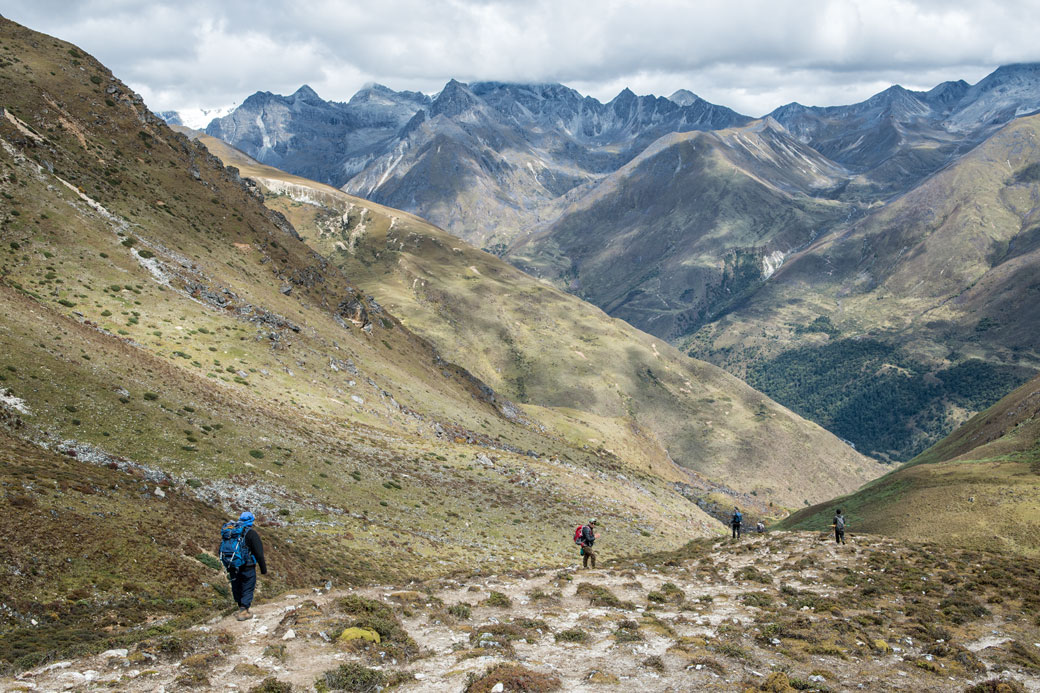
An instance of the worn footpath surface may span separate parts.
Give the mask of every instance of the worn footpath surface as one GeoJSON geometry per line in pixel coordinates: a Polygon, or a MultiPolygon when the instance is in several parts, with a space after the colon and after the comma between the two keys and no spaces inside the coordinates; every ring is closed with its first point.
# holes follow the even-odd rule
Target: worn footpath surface
{"type": "Polygon", "coordinates": [[[477,691],[621,690],[628,691],[848,691],[963,691],[984,682],[977,690],[1040,691],[1040,635],[1036,570],[1017,557],[910,544],[874,537],[854,537],[843,547],[812,533],[778,533],[731,540],[697,540],[681,550],[585,571],[574,567],[496,576],[472,576],[410,585],[290,592],[254,605],[255,619],[241,623],[228,614],[203,625],[88,658],[52,663],[0,681],[2,690],[84,690],[167,691],[179,690],[300,691],[324,690],[477,691]]]}

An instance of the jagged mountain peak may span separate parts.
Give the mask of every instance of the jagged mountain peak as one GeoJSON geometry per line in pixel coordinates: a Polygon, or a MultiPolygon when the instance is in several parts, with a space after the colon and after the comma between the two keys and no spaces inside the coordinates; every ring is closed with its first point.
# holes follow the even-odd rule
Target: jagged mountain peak
{"type": "Polygon", "coordinates": [[[302,84],[291,96],[290,98],[323,101],[316,91],[307,84],[302,84]]]}
{"type": "Polygon", "coordinates": [[[679,89],[667,98],[677,104],[684,107],[690,106],[701,100],[699,96],[686,89],[679,89]]]}
{"type": "Polygon", "coordinates": [[[629,88],[625,87],[610,101],[608,105],[621,104],[629,103],[640,98],[629,88]]]}
{"type": "Polygon", "coordinates": [[[902,86],[896,84],[849,108],[860,110],[882,109],[886,114],[899,118],[910,117],[927,114],[931,109],[919,97],[919,93],[908,90],[902,86]]]}
{"type": "Polygon", "coordinates": [[[382,84],[375,82],[368,82],[361,87],[355,96],[362,94],[371,92],[384,93],[397,93],[397,92],[382,84]]]}
{"type": "Polygon", "coordinates": [[[357,92],[351,98],[347,103],[348,108],[365,108],[372,107],[394,109],[402,106],[416,108],[428,105],[432,100],[429,96],[420,92],[406,91],[396,91],[384,85],[372,82],[365,85],[357,92]]]}
{"type": "Polygon", "coordinates": [[[930,103],[938,105],[947,105],[959,101],[964,95],[970,86],[965,80],[958,80],[956,81],[946,81],[934,87],[924,94],[924,99],[930,103]]]}
{"type": "Polygon", "coordinates": [[[481,99],[472,92],[467,84],[452,78],[430,104],[430,116],[443,115],[449,117],[456,117],[464,112],[477,108],[482,104],[481,99]]]}

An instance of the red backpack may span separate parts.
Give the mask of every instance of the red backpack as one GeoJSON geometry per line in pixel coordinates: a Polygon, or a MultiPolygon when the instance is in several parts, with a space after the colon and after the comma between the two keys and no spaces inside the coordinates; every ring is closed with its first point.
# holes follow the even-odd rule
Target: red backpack
{"type": "Polygon", "coordinates": [[[574,533],[574,543],[580,545],[582,544],[582,535],[583,525],[579,525],[576,529],[574,533]]]}

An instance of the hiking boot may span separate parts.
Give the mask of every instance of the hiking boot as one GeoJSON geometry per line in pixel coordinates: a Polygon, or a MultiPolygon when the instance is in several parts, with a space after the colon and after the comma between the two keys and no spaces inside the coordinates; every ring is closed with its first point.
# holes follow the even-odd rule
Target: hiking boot
{"type": "Polygon", "coordinates": [[[254,617],[247,608],[241,608],[236,615],[236,619],[239,621],[245,621],[254,617]]]}

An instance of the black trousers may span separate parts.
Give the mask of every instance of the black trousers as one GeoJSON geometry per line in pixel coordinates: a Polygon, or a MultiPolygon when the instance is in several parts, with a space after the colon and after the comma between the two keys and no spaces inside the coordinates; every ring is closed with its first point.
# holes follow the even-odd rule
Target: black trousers
{"type": "Polygon", "coordinates": [[[845,533],[844,529],[840,529],[835,526],[835,537],[836,543],[846,544],[845,537],[845,533]]]}
{"type": "Polygon", "coordinates": [[[254,592],[256,584],[256,565],[244,567],[238,570],[230,580],[231,584],[232,594],[237,605],[242,608],[249,608],[253,599],[254,592]]]}
{"type": "Polygon", "coordinates": [[[739,538],[741,535],[741,524],[737,523],[731,524],[732,530],[732,538],[739,538]]]}

